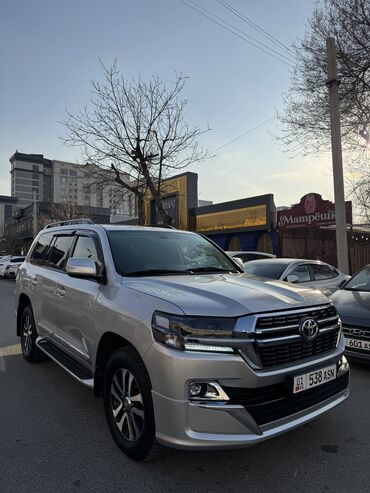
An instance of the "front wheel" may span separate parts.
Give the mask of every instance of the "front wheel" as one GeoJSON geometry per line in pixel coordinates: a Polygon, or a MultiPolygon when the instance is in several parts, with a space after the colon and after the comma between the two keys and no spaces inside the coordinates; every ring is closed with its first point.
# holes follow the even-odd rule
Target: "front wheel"
{"type": "Polygon", "coordinates": [[[155,424],[150,380],[146,369],[140,357],[133,348],[122,348],[113,353],[106,366],[104,382],[104,405],[107,422],[114,439],[121,450],[131,458],[138,461],[145,459],[151,450],[155,434],[155,424]]]}

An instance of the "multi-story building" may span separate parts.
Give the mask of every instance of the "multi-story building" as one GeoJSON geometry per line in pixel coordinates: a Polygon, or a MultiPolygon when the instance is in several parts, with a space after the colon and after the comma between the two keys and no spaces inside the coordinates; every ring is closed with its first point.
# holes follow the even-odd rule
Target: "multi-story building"
{"type": "Polygon", "coordinates": [[[36,194],[36,201],[47,202],[52,201],[53,192],[52,191],[52,161],[44,158],[43,154],[27,154],[16,151],[10,158],[11,168],[11,196],[17,198],[18,207],[27,207],[33,203],[34,194],[36,194]]]}
{"type": "Polygon", "coordinates": [[[5,225],[6,220],[11,217],[13,213],[18,206],[18,202],[16,197],[6,196],[0,195],[0,237],[1,239],[4,235],[4,231],[5,225]]]}
{"type": "Polygon", "coordinates": [[[109,180],[109,173],[103,174],[101,169],[92,164],[83,166],[75,163],[45,159],[42,154],[25,154],[17,152],[10,158],[12,181],[12,196],[17,198],[18,207],[27,207],[33,203],[34,194],[36,194],[36,202],[65,203],[70,203],[79,206],[105,208],[109,208],[112,222],[130,219],[137,217],[137,202],[134,194],[116,184],[113,179],[109,180]]]}

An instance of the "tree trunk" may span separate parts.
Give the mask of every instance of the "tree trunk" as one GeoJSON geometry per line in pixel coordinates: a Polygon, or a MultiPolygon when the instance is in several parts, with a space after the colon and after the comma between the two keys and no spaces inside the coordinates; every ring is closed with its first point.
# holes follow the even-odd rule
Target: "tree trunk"
{"type": "Polygon", "coordinates": [[[142,226],[145,222],[144,211],[144,199],[142,194],[137,194],[138,210],[138,224],[142,226]]]}

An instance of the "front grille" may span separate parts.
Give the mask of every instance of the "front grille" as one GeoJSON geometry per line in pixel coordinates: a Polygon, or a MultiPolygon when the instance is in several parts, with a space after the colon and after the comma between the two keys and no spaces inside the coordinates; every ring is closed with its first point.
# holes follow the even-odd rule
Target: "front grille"
{"type": "Polygon", "coordinates": [[[285,364],[325,353],[334,350],[337,344],[338,334],[338,330],[333,330],[333,331],[318,335],[317,338],[312,341],[305,341],[302,339],[291,343],[279,344],[271,346],[259,347],[258,351],[263,367],[268,367],[285,364]]]}
{"type": "Polygon", "coordinates": [[[324,354],[333,351],[337,346],[340,329],[339,318],[335,309],[332,305],[308,310],[285,312],[281,314],[277,313],[267,316],[260,316],[257,318],[254,330],[255,350],[260,359],[261,367],[266,368],[287,364],[324,354]],[[299,332],[299,327],[300,321],[305,318],[311,318],[315,319],[319,327],[319,332],[316,338],[312,340],[307,340],[302,337],[299,332]]]}
{"type": "Polygon", "coordinates": [[[298,412],[303,411],[334,396],[347,388],[349,380],[349,371],[343,375],[330,382],[297,394],[292,394],[292,385],[280,384],[254,389],[247,388],[227,387],[223,386],[223,388],[230,398],[230,404],[239,404],[244,406],[254,419],[259,426],[268,423],[287,417],[298,412]]]}
{"type": "Polygon", "coordinates": [[[344,324],[343,327],[343,333],[346,337],[356,339],[362,339],[369,340],[370,338],[370,327],[363,327],[344,324]],[[360,329],[361,333],[357,333],[352,331],[359,331],[360,329]]]}

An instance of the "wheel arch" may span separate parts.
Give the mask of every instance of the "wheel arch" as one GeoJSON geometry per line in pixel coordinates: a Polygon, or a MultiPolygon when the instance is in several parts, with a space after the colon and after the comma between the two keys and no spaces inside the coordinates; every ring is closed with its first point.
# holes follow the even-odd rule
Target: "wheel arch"
{"type": "Polygon", "coordinates": [[[96,397],[103,397],[104,378],[104,374],[106,363],[113,352],[121,348],[129,347],[134,349],[145,368],[145,365],[136,347],[129,341],[123,337],[113,332],[105,332],[100,339],[96,355],[94,377],[94,393],[96,397]]]}
{"type": "Polygon", "coordinates": [[[23,311],[26,307],[26,306],[31,305],[31,301],[29,297],[23,293],[21,293],[18,300],[17,313],[17,319],[16,328],[18,338],[20,335],[20,318],[23,311]]]}

